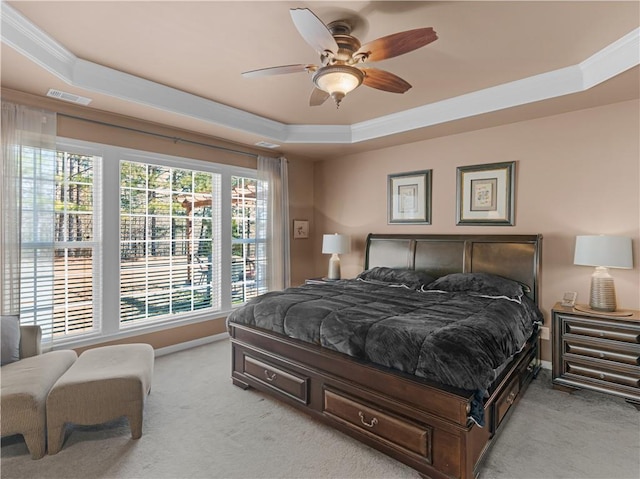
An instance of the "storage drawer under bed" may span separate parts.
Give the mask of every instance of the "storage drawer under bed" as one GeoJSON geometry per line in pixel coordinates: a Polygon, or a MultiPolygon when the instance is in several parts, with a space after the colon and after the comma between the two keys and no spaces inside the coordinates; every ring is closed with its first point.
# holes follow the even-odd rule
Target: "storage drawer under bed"
{"type": "Polygon", "coordinates": [[[516,403],[521,390],[523,390],[537,372],[538,364],[538,351],[536,345],[528,354],[526,358],[518,365],[516,375],[502,392],[493,405],[493,411],[492,434],[496,431],[512,405],[516,403]]]}
{"type": "Polygon", "coordinates": [[[358,400],[328,389],[324,389],[324,397],[323,414],[362,433],[372,436],[395,447],[419,456],[421,460],[431,463],[432,435],[432,429],[425,425],[421,425],[400,417],[390,412],[385,412],[380,409],[369,406],[358,400]]]}
{"type": "Polygon", "coordinates": [[[308,405],[309,400],[308,395],[308,389],[309,378],[297,373],[255,358],[246,354],[246,351],[243,355],[242,367],[244,375],[266,386],[271,389],[308,405]]]}

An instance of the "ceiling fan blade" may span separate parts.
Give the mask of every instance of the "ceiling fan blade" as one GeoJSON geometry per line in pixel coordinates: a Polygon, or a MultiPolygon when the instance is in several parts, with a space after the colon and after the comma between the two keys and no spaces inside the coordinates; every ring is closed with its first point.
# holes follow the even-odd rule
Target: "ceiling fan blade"
{"type": "Polygon", "coordinates": [[[315,87],[311,94],[309,104],[311,106],[320,106],[328,99],[330,95],[326,92],[315,87]]]}
{"type": "Polygon", "coordinates": [[[370,68],[360,68],[366,74],[363,83],[364,85],[384,91],[396,93],[403,93],[410,89],[411,85],[401,78],[387,71],[370,68]]]}
{"type": "Polygon", "coordinates": [[[353,56],[364,55],[366,61],[374,62],[398,56],[412,51],[428,44],[434,41],[438,38],[432,27],[426,27],[393,34],[372,41],[362,46],[353,56]]]}
{"type": "Polygon", "coordinates": [[[318,67],[314,65],[296,64],[293,65],[289,65],[265,68],[251,71],[243,72],[242,76],[247,78],[276,75],[294,73],[311,71],[315,71],[318,67]]]}
{"type": "Polygon", "coordinates": [[[321,54],[328,50],[334,53],[338,52],[338,46],[333,36],[325,24],[309,9],[304,8],[300,9],[291,9],[290,12],[293,22],[303,39],[319,53],[321,54]]]}

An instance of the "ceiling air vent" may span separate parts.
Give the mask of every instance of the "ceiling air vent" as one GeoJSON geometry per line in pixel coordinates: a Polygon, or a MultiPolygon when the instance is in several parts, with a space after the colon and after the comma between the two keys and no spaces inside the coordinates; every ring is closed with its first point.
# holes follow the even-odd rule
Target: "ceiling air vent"
{"type": "Polygon", "coordinates": [[[46,96],[50,97],[70,102],[87,106],[92,100],[92,99],[85,97],[80,96],[70,93],[54,89],[49,89],[46,96]]]}
{"type": "Polygon", "coordinates": [[[266,148],[272,148],[270,149],[277,148],[281,145],[279,145],[275,144],[264,141],[260,141],[256,143],[255,142],[255,146],[266,148]]]}

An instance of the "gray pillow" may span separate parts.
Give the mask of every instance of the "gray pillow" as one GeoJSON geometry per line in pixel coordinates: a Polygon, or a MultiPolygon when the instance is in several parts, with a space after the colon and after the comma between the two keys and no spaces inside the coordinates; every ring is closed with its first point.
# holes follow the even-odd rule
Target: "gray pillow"
{"type": "Polygon", "coordinates": [[[18,316],[0,316],[0,323],[1,349],[1,365],[7,364],[20,360],[20,322],[18,316]]]}
{"type": "Polygon", "coordinates": [[[424,271],[384,267],[375,267],[359,274],[357,278],[365,281],[407,286],[412,289],[419,289],[424,285],[431,283],[434,278],[424,271]]]}
{"type": "Polygon", "coordinates": [[[484,295],[495,296],[520,297],[524,292],[521,284],[513,280],[499,276],[486,273],[454,273],[439,278],[427,286],[426,289],[431,290],[438,290],[450,292],[470,292],[484,295]]]}

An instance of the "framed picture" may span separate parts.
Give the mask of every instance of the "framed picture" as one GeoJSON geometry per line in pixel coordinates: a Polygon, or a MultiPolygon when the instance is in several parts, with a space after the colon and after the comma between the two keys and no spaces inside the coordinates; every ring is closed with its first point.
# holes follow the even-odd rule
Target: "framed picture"
{"type": "Polygon", "coordinates": [[[293,239],[307,239],[309,236],[309,220],[293,220],[293,239]]]}
{"type": "Polygon", "coordinates": [[[497,225],[513,226],[515,222],[514,200],[515,196],[515,162],[504,162],[491,164],[457,167],[457,225],[497,225]]]}
{"type": "Polygon", "coordinates": [[[399,174],[388,175],[388,223],[393,224],[431,224],[431,202],[432,170],[419,171],[399,174]]]}

